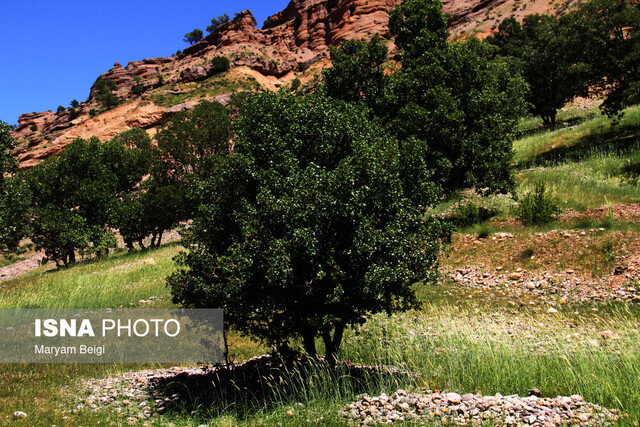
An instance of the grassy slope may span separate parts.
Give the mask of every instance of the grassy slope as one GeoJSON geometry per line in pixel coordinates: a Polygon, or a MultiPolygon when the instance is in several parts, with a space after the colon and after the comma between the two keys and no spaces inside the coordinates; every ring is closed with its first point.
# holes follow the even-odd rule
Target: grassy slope
{"type": "MultiPolygon", "coordinates": [[[[629,414],[628,422],[640,422],[640,356],[637,308],[621,304],[601,307],[595,312],[591,307],[566,305],[556,314],[547,314],[544,310],[508,305],[493,295],[467,294],[443,284],[437,288],[418,286],[423,305],[420,310],[390,317],[377,315],[360,328],[346,332],[341,356],[356,363],[397,365],[416,373],[415,377],[364,385],[369,393],[392,392],[397,388],[416,389],[423,387],[489,394],[523,394],[533,387],[539,388],[545,396],[581,394],[587,399],[629,414]]],[[[640,191],[631,165],[640,164],[640,157],[634,153],[640,119],[640,107],[631,110],[621,127],[614,128],[594,111],[566,111],[564,118],[575,121],[572,128],[537,132],[517,142],[515,159],[520,190],[525,190],[536,178],[546,181],[562,199],[565,207],[597,207],[606,203],[640,201],[640,191]]],[[[107,259],[53,272],[33,271],[22,277],[2,283],[0,307],[143,307],[138,301],[154,296],[161,299],[151,307],[171,307],[169,292],[162,279],[176,267],[170,259],[180,250],[179,246],[168,246],[152,252],[119,253],[107,259]]],[[[70,399],[59,387],[72,387],[82,378],[107,376],[138,367],[111,365],[9,365],[0,372],[0,424],[10,419],[13,411],[22,410],[31,415],[22,425],[87,425],[124,421],[106,411],[95,412],[84,410],[72,415],[64,412],[72,408],[70,399]]],[[[193,425],[202,422],[214,425],[306,425],[311,422],[323,425],[342,424],[338,411],[360,391],[346,385],[338,386],[319,371],[313,386],[301,387],[295,381],[280,386],[281,402],[268,407],[251,408],[241,415],[231,408],[215,410],[216,417],[207,421],[208,410],[198,411],[194,416],[177,413],[160,416],[159,424],[193,425]]],[[[483,263],[488,256],[503,257],[501,262],[514,268],[528,260],[513,260],[512,254],[460,249],[444,263],[483,263]]],[[[264,353],[264,349],[236,336],[232,340],[239,360],[264,353]]],[[[566,258],[588,271],[600,262],[598,252],[594,256],[566,258]]],[[[524,242],[538,231],[515,229],[524,242]]],[[[613,227],[602,234],[603,238],[615,238],[617,230],[613,227]]],[[[565,264],[548,262],[545,267],[553,269],[567,268],[565,264]]],[[[638,233],[634,227],[621,225],[624,232],[638,233]]],[[[531,120],[522,127],[535,127],[535,121],[531,120]]]]}
{"type": "MultiPolygon", "coordinates": [[[[554,191],[564,207],[582,210],[617,203],[640,203],[640,150],[640,107],[634,107],[627,110],[621,121],[615,125],[613,120],[601,115],[597,109],[569,109],[564,112],[564,118],[575,124],[552,131],[539,131],[516,142],[514,161],[517,169],[516,176],[520,191],[525,191],[531,188],[536,181],[543,181],[554,191]]],[[[536,123],[530,121],[523,126],[530,126],[536,123]]]]}

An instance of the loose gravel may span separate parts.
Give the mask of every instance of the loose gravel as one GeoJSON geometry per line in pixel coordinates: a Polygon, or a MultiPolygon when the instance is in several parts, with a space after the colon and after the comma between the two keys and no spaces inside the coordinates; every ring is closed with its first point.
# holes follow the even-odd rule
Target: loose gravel
{"type": "Polygon", "coordinates": [[[539,390],[532,390],[532,395],[528,397],[494,395],[496,396],[484,396],[477,394],[442,393],[430,390],[414,394],[410,394],[403,390],[398,390],[390,396],[384,394],[374,397],[359,395],[357,401],[348,405],[343,409],[342,414],[350,423],[359,425],[386,424],[408,421],[433,425],[485,425],[490,422],[495,425],[520,426],[557,426],[565,424],[580,426],[601,426],[611,424],[619,420],[615,410],[609,410],[592,403],[585,402],[581,396],[560,396],[553,398],[541,398],[534,394],[539,394],[539,390]]]}

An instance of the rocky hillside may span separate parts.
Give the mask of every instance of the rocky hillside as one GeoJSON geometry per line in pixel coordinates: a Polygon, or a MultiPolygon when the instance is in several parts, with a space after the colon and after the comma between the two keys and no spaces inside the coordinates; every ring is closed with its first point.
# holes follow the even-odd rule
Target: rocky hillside
{"type": "MultiPolygon", "coordinates": [[[[30,168],[45,158],[58,153],[75,138],[95,136],[104,141],[127,129],[139,126],[152,134],[163,120],[178,111],[190,108],[202,99],[226,99],[229,93],[246,90],[274,90],[298,78],[304,83],[314,78],[322,68],[329,65],[328,48],[350,38],[369,39],[375,34],[388,39],[388,11],[402,0],[292,0],[284,10],[269,17],[261,30],[256,27],[256,20],[248,9],[240,13],[231,22],[221,25],[203,40],[187,48],[177,56],[166,58],[155,58],[131,62],[124,67],[119,63],[98,78],[114,80],[116,87],[114,93],[121,103],[115,108],[106,111],[97,100],[97,90],[92,88],[89,98],[73,111],[56,112],[50,111],[22,115],[13,136],[20,142],[15,152],[22,168],[30,168]],[[231,69],[224,73],[215,73],[210,61],[217,56],[224,56],[230,59],[231,69]]],[[[443,0],[444,11],[452,17],[452,33],[454,37],[475,34],[482,36],[490,33],[502,19],[512,15],[520,17],[529,13],[561,13],[578,0],[443,0]]]]}

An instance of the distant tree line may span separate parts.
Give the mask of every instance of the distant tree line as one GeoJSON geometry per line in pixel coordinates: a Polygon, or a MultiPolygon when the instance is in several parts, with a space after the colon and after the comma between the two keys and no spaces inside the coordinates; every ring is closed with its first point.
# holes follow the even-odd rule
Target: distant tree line
{"type": "Polygon", "coordinates": [[[190,183],[206,164],[206,158],[217,149],[227,151],[231,133],[230,120],[225,108],[217,103],[203,102],[190,112],[179,113],[172,117],[157,136],[157,146],[153,147],[147,133],[140,129],[131,129],[102,144],[96,138],[74,140],[60,156],[49,158],[30,170],[16,173],[16,165],[10,151],[15,144],[10,135],[10,127],[2,125],[3,174],[13,174],[2,180],[0,187],[0,220],[3,232],[0,236],[1,248],[6,251],[17,250],[20,240],[28,236],[39,250],[44,250],[47,259],[61,265],[75,262],[77,254],[98,256],[106,254],[116,246],[115,230],[119,231],[127,247],[133,249],[136,244],[145,249],[144,240],[149,236],[151,246],[160,245],[164,232],[192,216],[194,205],[190,200],[190,183]]]}

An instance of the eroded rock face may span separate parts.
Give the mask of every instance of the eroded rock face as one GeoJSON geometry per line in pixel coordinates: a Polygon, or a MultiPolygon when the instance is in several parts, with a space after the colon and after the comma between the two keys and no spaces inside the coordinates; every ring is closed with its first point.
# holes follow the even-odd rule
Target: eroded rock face
{"type": "MultiPolygon", "coordinates": [[[[296,70],[305,70],[312,64],[328,64],[329,48],[349,39],[369,39],[375,35],[388,38],[388,11],[401,3],[401,0],[292,0],[284,10],[268,18],[262,29],[256,27],[257,22],[249,10],[241,12],[231,22],[221,25],[202,41],[186,48],[181,54],[170,58],[153,58],[131,62],[124,67],[119,63],[98,78],[114,80],[116,87],[114,93],[124,105],[103,113],[102,107],[96,100],[96,91],[92,88],[89,98],[72,114],[68,111],[58,114],[51,111],[21,115],[19,125],[13,135],[20,142],[15,151],[22,169],[31,167],[45,157],[61,152],[66,144],[79,136],[88,137],[94,135],[103,140],[132,127],[152,128],[172,114],[175,109],[152,104],[144,106],[134,100],[145,100],[155,93],[177,93],[175,89],[167,90],[164,86],[202,81],[210,76],[210,60],[217,56],[229,57],[231,67],[247,67],[257,74],[253,78],[263,89],[271,90],[291,81],[296,70]]],[[[528,13],[558,12],[581,0],[533,0],[525,2],[514,0],[443,0],[444,11],[454,17],[451,31],[454,36],[465,33],[489,34],[502,19],[513,14],[518,18],[528,13]]]]}

